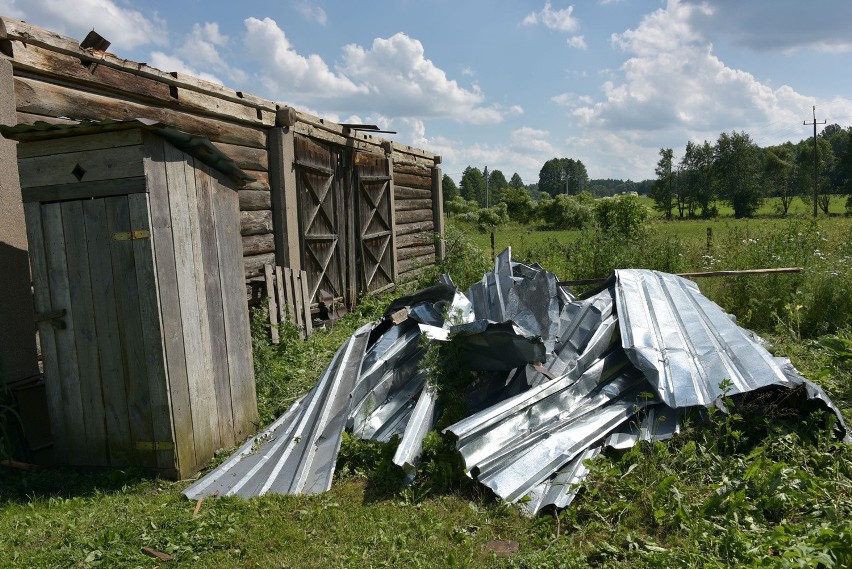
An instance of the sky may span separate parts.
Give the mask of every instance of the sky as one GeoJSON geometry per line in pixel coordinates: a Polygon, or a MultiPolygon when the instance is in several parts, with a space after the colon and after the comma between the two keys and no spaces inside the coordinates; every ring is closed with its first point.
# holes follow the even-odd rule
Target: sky
{"type": "Polygon", "coordinates": [[[534,183],[544,162],[557,156],[582,160],[591,178],[652,179],[660,148],[673,147],[677,159],[688,141],[715,141],[721,132],[746,131],[761,147],[810,136],[813,105],[817,120],[852,126],[852,3],[848,0],[592,0],[569,2],[554,0],[231,0],[75,0],[71,9],[65,0],[0,0],[0,13],[82,40],[91,28],[112,42],[111,53],[165,70],[188,73],[338,122],[375,124],[398,134],[382,136],[441,155],[443,170],[458,183],[466,166],[501,170],[508,179],[517,172],[525,183],[534,183]]]}

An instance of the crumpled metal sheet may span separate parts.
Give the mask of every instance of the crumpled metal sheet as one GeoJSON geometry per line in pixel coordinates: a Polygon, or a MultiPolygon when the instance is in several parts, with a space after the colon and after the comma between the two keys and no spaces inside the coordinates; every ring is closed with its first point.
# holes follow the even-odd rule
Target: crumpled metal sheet
{"type": "Polygon", "coordinates": [[[579,301],[557,286],[555,277],[540,267],[513,262],[509,249],[496,258],[494,269],[463,295],[445,275],[437,285],[394,301],[381,322],[361,328],[341,349],[315,388],[265,431],[185,492],[192,498],[219,492],[247,496],[269,492],[310,493],[329,488],[343,427],[357,437],[383,441],[401,437],[393,460],[412,480],[420,460],[424,436],[434,427],[439,415],[437,394],[421,364],[427,339],[456,342],[479,377],[466,391],[471,415],[444,430],[454,435],[469,474],[504,499],[518,504],[531,515],[548,506],[566,507],[589,471],[584,463],[607,447],[626,449],[642,441],[666,440],[679,432],[682,411],[719,404],[719,397],[769,389],[793,389],[837,414],[840,428],[847,432],[841,413],[821,389],[801,376],[786,359],[771,357],[756,334],[737,326],[731,317],[703,296],[694,283],[673,275],[643,270],[619,270],[595,296],[579,301]],[[732,386],[723,390],[718,385],[727,378],[732,386]]]}

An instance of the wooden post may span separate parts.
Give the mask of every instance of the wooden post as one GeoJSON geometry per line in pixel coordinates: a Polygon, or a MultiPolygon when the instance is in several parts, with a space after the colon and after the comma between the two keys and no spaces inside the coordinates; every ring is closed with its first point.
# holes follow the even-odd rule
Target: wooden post
{"type": "Polygon", "coordinates": [[[390,220],[391,241],[389,246],[392,252],[392,281],[397,284],[398,278],[398,254],[396,238],[396,219],[394,178],[393,141],[386,141],[383,145],[387,159],[388,169],[387,173],[390,179],[389,182],[390,220]]]}
{"type": "Polygon", "coordinates": [[[446,254],[446,250],[444,236],[444,221],[443,204],[442,181],[442,170],[438,166],[441,161],[440,156],[435,156],[435,166],[432,170],[432,203],[434,231],[440,238],[436,240],[435,249],[436,260],[443,260],[446,254]]]}
{"type": "Polygon", "coordinates": [[[294,131],[292,127],[277,127],[269,130],[269,146],[270,180],[274,235],[277,265],[301,271],[301,243],[299,227],[295,164],[294,131]]]}
{"type": "MultiPolygon", "coordinates": [[[[38,374],[32,295],[30,291],[30,272],[27,241],[16,154],[16,143],[0,136],[0,267],[4,267],[0,273],[0,325],[0,386],[5,382],[12,383],[38,374]]],[[[8,60],[0,59],[0,124],[16,125],[16,108],[12,65],[8,60]]]]}

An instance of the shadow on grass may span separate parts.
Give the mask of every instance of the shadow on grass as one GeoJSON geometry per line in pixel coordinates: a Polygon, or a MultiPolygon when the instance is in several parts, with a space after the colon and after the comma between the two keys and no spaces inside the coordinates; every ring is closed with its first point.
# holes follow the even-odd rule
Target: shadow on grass
{"type": "Polygon", "coordinates": [[[28,503],[41,499],[86,497],[101,493],[119,492],[126,487],[145,481],[155,481],[157,476],[146,473],[141,469],[133,468],[118,470],[86,471],[64,467],[48,468],[40,468],[32,470],[18,470],[0,466],[0,507],[12,503],[28,503]]]}

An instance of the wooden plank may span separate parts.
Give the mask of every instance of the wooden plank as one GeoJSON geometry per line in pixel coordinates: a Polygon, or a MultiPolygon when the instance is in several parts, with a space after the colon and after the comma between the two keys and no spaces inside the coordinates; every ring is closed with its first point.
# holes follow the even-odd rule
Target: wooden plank
{"type": "MultiPolygon", "coordinates": [[[[184,318],[184,326],[189,328],[198,338],[200,346],[200,366],[196,368],[195,377],[197,392],[193,400],[193,409],[198,408],[202,412],[201,419],[209,422],[209,440],[202,443],[210,445],[209,451],[196,457],[199,461],[199,467],[211,459],[218,446],[219,429],[216,411],[216,396],[213,375],[213,366],[211,349],[209,317],[206,298],[207,294],[204,274],[205,270],[201,242],[201,221],[198,216],[196,174],[192,158],[175,149],[175,157],[181,157],[184,172],[190,234],[192,249],[192,279],[195,285],[194,298],[190,301],[196,304],[198,312],[197,318],[184,318]]],[[[169,160],[169,145],[165,149],[167,163],[169,160]]],[[[199,449],[199,444],[196,440],[196,453],[199,449]]],[[[184,306],[184,298],[180,299],[184,306]]]]}
{"type": "Polygon", "coordinates": [[[276,256],[274,253],[266,253],[264,254],[243,257],[244,275],[245,279],[261,276],[263,275],[263,266],[266,264],[274,264],[276,256]]]}
{"type": "Polygon", "coordinates": [[[423,232],[419,233],[414,233],[403,235],[398,235],[396,239],[396,245],[398,249],[401,249],[409,247],[417,247],[421,246],[434,245],[434,234],[430,232],[423,232]]]}
{"type": "Polygon", "coordinates": [[[284,267],[282,269],[282,273],[285,297],[284,298],[284,302],[286,303],[287,313],[292,324],[296,326],[297,318],[294,309],[295,305],[294,286],[291,268],[284,267]]]}
{"type": "Polygon", "coordinates": [[[112,240],[108,229],[105,199],[83,200],[83,212],[88,260],[92,283],[91,290],[98,344],[99,367],[104,413],[106,441],[110,466],[126,465],[132,462],[133,454],[127,400],[126,384],[128,380],[124,366],[120,338],[118,307],[114,282],[110,246],[112,240]]]}
{"type": "Polygon", "coordinates": [[[240,211],[240,217],[241,235],[248,235],[267,234],[273,232],[273,212],[269,210],[258,210],[256,211],[240,211]]]}
{"type": "MultiPolygon", "coordinates": [[[[19,159],[19,168],[21,187],[27,187],[81,183],[119,178],[138,177],[144,175],[142,167],[142,150],[140,146],[128,146],[102,150],[91,150],[19,159]],[[77,176],[82,172],[81,178],[77,176]]],[[[73,144],[73,138],[68,140],[73,144]]]]}
{"type": "Polygon", "coordinates": [[[65,309],[68,313],[64,319],[65,328],[56,332],[55,336],[58,365],[58,382],[61,395],[61,427],[65,429],[66,439],[66,460],[71,464],[79,464],[80,459],[87,456],[85,428],[82,418],[83,410],[79,371],[76,352],[74,318],[70,301],[70,288],[62,220],[61,205],[56,203],[42,205],[41,211],[48,276],[50,283],[50,305],[55,310],[65,309]]]}
{"type": "Polygon", "coordinates": [[[188,386],[188,398],[195,452],[192,463],[192,469],[205,463],[215,450],[213,446],[214,431],[210,416],[216,411],[211,391],[205,384],[207,380],[205,374],[208,368],[203,345],[207,334],[200,331],[209,329],[208,322],[202,319],[201,299],[198,293],[200,275],[196,272],[194,239],[192,223],[187,223],[191,215],[190,210],[195,208],[195,203],[190,207],[189,194],[194,198],[194,189],[188,189],[183,153],[169,144],[163,146],[175,258],[177,293],[181,317],[180,327],[185,351],[188,386]]]}
{"type": "Polygon", "coordinates": [[[433,251],[430,255],[405,259],[399,261],[399,272],[400,274],[428,265],[433,265],[435,260],[433,251]]]}
{"type": "Polygon", "coordinates": [[[275,297],[275,285],[273,277],[273,267],[270,263],[264,266],[264,273],[266,288],[266,292],[268,315],[270,326],[270,336],[273,344],[280,344],[280,339],[278,325],[279,322],[277,305],[275,297]]]}
{"type": "Polygon", "coordinates": [[[432,186],[432,180],[431,176],[421,176],[403,173],[401,172],[394,172],[394,183],[404,186],[412,188],[427,189],[431,190],[432,186]]]}
{"type": "Polygon", "coordinates": [[[311,336],[313,327],[312,324],[312,319],[310,307],[310,299],[307,285],[308,281],[307,274],[305,271],[301,271],[302,297],[304,316],[304,321],[305,337],[311,336]]]}
{"type": "Polygon", "coordinates": [[[65,200],[98,198],[131,194],[136,193],[144,193],[147,189],[145,177],[124,178],[83,183],[79,182],[26,188],[22,188],[22,202],[43,202],[65,200]]]}
{"type": "Polygon", "coordinates": [[[395,199],[395,211],[405,211],[427,209],[432,209],[433,204],[433,200],[431,199],[395,199]]]}
{"type": "Polygon", "coordinates": [[[52,84],[28,77],[15,77],[15,89],[17,109],[20,112],[59,117],[69,117],[77,119],[102,120],[106,119],[125,120],[143,117],[165,123],[184,131],[205,136],[214,142],[222,142],[257,148],[266,148],[266,132],[261,128],[239,125],[230,122],[180,111],[139,103],[129,99],[94,94],[76,89],[52,84]]]}
{"type": "Polygon", "coordinates": [[[194,173],[196,192],[196,199],[201,241],[201,255],[206,303],[212,366],[212,381],[216,408],[218,432],[215,443],[216,448],[230,448],[236,442],[233,430],[233,411],[231,405],[231,398],[228,359],[228,351],[223,306],[224,302],[220,276],[220,265],[213,200],[213,189],[217,181],[203,169],[199,167],[200,161],[194,161],[195,169],[194,173]]]}
{"type": "MultiPolygon", "coordinates": [[[[68,434],[64,428],[64,409],[62,402],[61,378],[56,340],[56,331],[50,321],[41,321],[37,323],[44,367],[45,388],[54,447],[54,458],[60,462],[66,461],[68,456],[68,434]]],[[[51,297],[41,205],[37,203],[29,203],[24,205],[31,268],[34,285],[34,309],[36,313],[46,313],[53,310],[51,297]]]]}
{"type": "Polygon", "coordinates": [[[387,157],[388,170],[387,173],[390,179],[388,183],[388,190],[389,208],[387,213],[390,223],[390,241],[389,246],[391,258],[391,282],[396,283],[398,276],[398,246],[396,238],[396,226],[397,220],[395,212],[397,207],[396,202],[396,191],[394,179],[395,170],[396,166],[393,160],[392,151],[387,157]]]}
{"type": "Polygon", "coordinates": [[[435,247],[433,243],[425,246],[420,246],[400,248],[397,252],[397,256],[399,260],[402,260],[416,258],[423,258],[435,253],[435,247]]]}
{"type": "Polygon", "coordinates": [[[245,290],[244,273],[239,234],[239,213],[237,195],[229,188],[216,184],[213,188],[213,203],[219,260],[219,275],[221,283],[225,329],[227,344],[233,426],[235,440],[241,440],[255,431],[258,422],[255,384],[252,357],[249,317],[245,290]]]}
{"type": "Polygon", "coordinates": [[[34,141],[18,147],[18,158],[22,159],[43,156],[53,156],[57,154],[82,152],[87,151],[140,145],[142,141],[141,129],[135,128],[103,133],[34,141]]]}
{"type": "Polygon", "coordinates": [[[433,163],[415,163],[404,161],[399,164],[395,162],[395,173],[409,174],[421,177],[427,177],[431,178],[433,163]]]}
{"type": "MultiPolygon", "coordinates": [[[[175,460],[179,478],[187,477],[195,468],[195,451],[188,374],[182,323],[182,314],[178,290],[178,282],[175,249],[175,236],[173,232],[169,201],[170,181],[167,176],[164,148],[167,144],[164,140],[152,134],[146,134],[145,139],[146,154],[145,169],[150,189],[150,206],[152,239],[156,258],[156,275],[162,322],[162,331],[166,360],[171,419],[176,455],[175,460]]],[[[181,185],[173,181],[174,190],[181,185]]]]}
{"type": "Polygon", "coordinates": [[[297,270],[301,270],[301,234],[299,228],[299,210],[295,163],[295,151],[294,130],[290,128],[275,128],[270,131],[269,137],[270,159],[270,178],[273,224],[275,231],[275,245],[277,264],[297,270]]]}
{"type": "Polygon", "coordinates": [[[234,161],[238,167],[245,170],[260,171],[267,171],[269,166],[268,159],[268,154],[266,148],[253,148],[245,146],[220,142],[213,142],[213,145],[234,161]]]}
{"type": "Polygon", "coordinates": [[[432,195],[433,222],[435,229],[435,233],[442,237],[435,241],[435,255],[438,260],[446,258],[446,243],[444,237],[444,227],[445,219],[443,207],[442,170],[437,167],[432,170],[432,195]]]}
{"type": "MultiPolygon", "coordinates": [[[[171,414],[169,406],[168,381],[163,338],[163,331],[153,248],[153,240],[149,238],[132,240],[135,276],[138,291],[141,332],[147,376],[147,386],[150,402],[153,438],[157,467],[166,474],[173,476],[177,475],[171,414]]],[[[134,231],[144,230],[151,231],[151,224],[148,199],[148,194],[135,194],[128,197],[130,224],[134,231]]]]}
{"type": "Polygon", "coordinates": [[[242,256],[248,256],[274,252],[275,250],[274,239],[274,235],[270,233],[266,234],[242,236],[242,256]]]}
{"type": "Polygon", "coordinates": [[[253,190],[241,189],[238,194],[239,204],[240,209],[244,211],[271,210],[272,206],[271,192],[267,190],[253,190]]]}
{"type": "Polygon", "coordinates": [[[417,188],[411,188],[397,184],[394,185],[394,195],[397,200],[412,199],[432,199],[432,189],[429,190],[417,188]]]}
{"type": "Polygon", "coordinates": [[[77,458],[85,465],[106,466],[108,462],[102,384],[98,354],[99,345],[93,305],[91,276],[82,201],[69,201],[61,204],[62,226],[66,244],[65,251],[69,279],[70,313],[73,317],[74,342],[76,350],[83,414],[76,419],[83,423],[85,433],[84,452],[77,458]]]}
{"type": "Polygon", "coordinates": [[[270,191],[269,171],[258,170],[244,169],[242,170],[250,177],[256,180],[253,182],[249,182],[239,188],[240,191],[247,190],[257,190],[270,191]]]}
{"type": "Polygon", "coordinates": [[[422,209],[416,210],[399,211],[395,212],[396,224],[404,224],[420,222],[431,221],[434,223],[433,218],[433,213],[431,209],[422,209]]]}
{"type": "Polygon", "coordinates": [[[16,124],[25,124],[32,125],[42,121],[50,124],[78,124],[78,121],[70,119],[22,112],[16,112],[16,124]]]}
{"type": "Polygon", "coordinates": [[[294,312],[296,316],[294,322],[301,331],[301,335],[303,339],[307,336],[305,334],[304,315],[304,295],[303,286],[307,286],[307,282],[303,282],[302,275],[304,271],[297,271],[291,269],[292,287],[294,294],[294,312]]]}
{"type": "Polygon", "coordinates": [[[139,448],[139,444],[154,441],[146,356],[142,333],[141,313],[139,301],[139,290],[136,278],[133,244],[131,240],[115,240],[110,237],[118,232],[129,232],[134,230],[130,221],[128,197],[105,197],[107,234],[110,240],[110,254],[112,262],[112,277],[115,288],[120,348],[126,381],[126,392],[131,438],[135,459],[140,466],[157,467],[157,458],[152,449],[139,448]]]}
{"type": "Polygon", "coordinates": [[[282,267],[276,265],[275,270],[275,293],[277,297],[277,301],[278,317],[279,323],[283,325],[286,321],[286,298],[284,290],[282,267]]]}
{"type": "Polygon", "coordinates": [[[34,45],[89,62],[124,70],[142,77],[148,77],[171,86],[180,87],[216,96],[222,99],[257,108],[274,113],[276,109],[275,103],[264,99],[230,89],[224,86],[181,73],[170,73],[151,67],[144,63],[140,63],[121,58],[111,53],[85,50],[80,48],[78,39],[67,37],[9,17],[0,17],[0,21],[6,29],[7,39],[20,41],[29,45],[34,45]]]}
{"type": "Polygon", "coordinates": [[[427,232],[428,233],[433,232],[434,225],[431,219],[424,222],[401,223],[397,219],[396,232],[397,237],[404,235],[427,232]]]}

